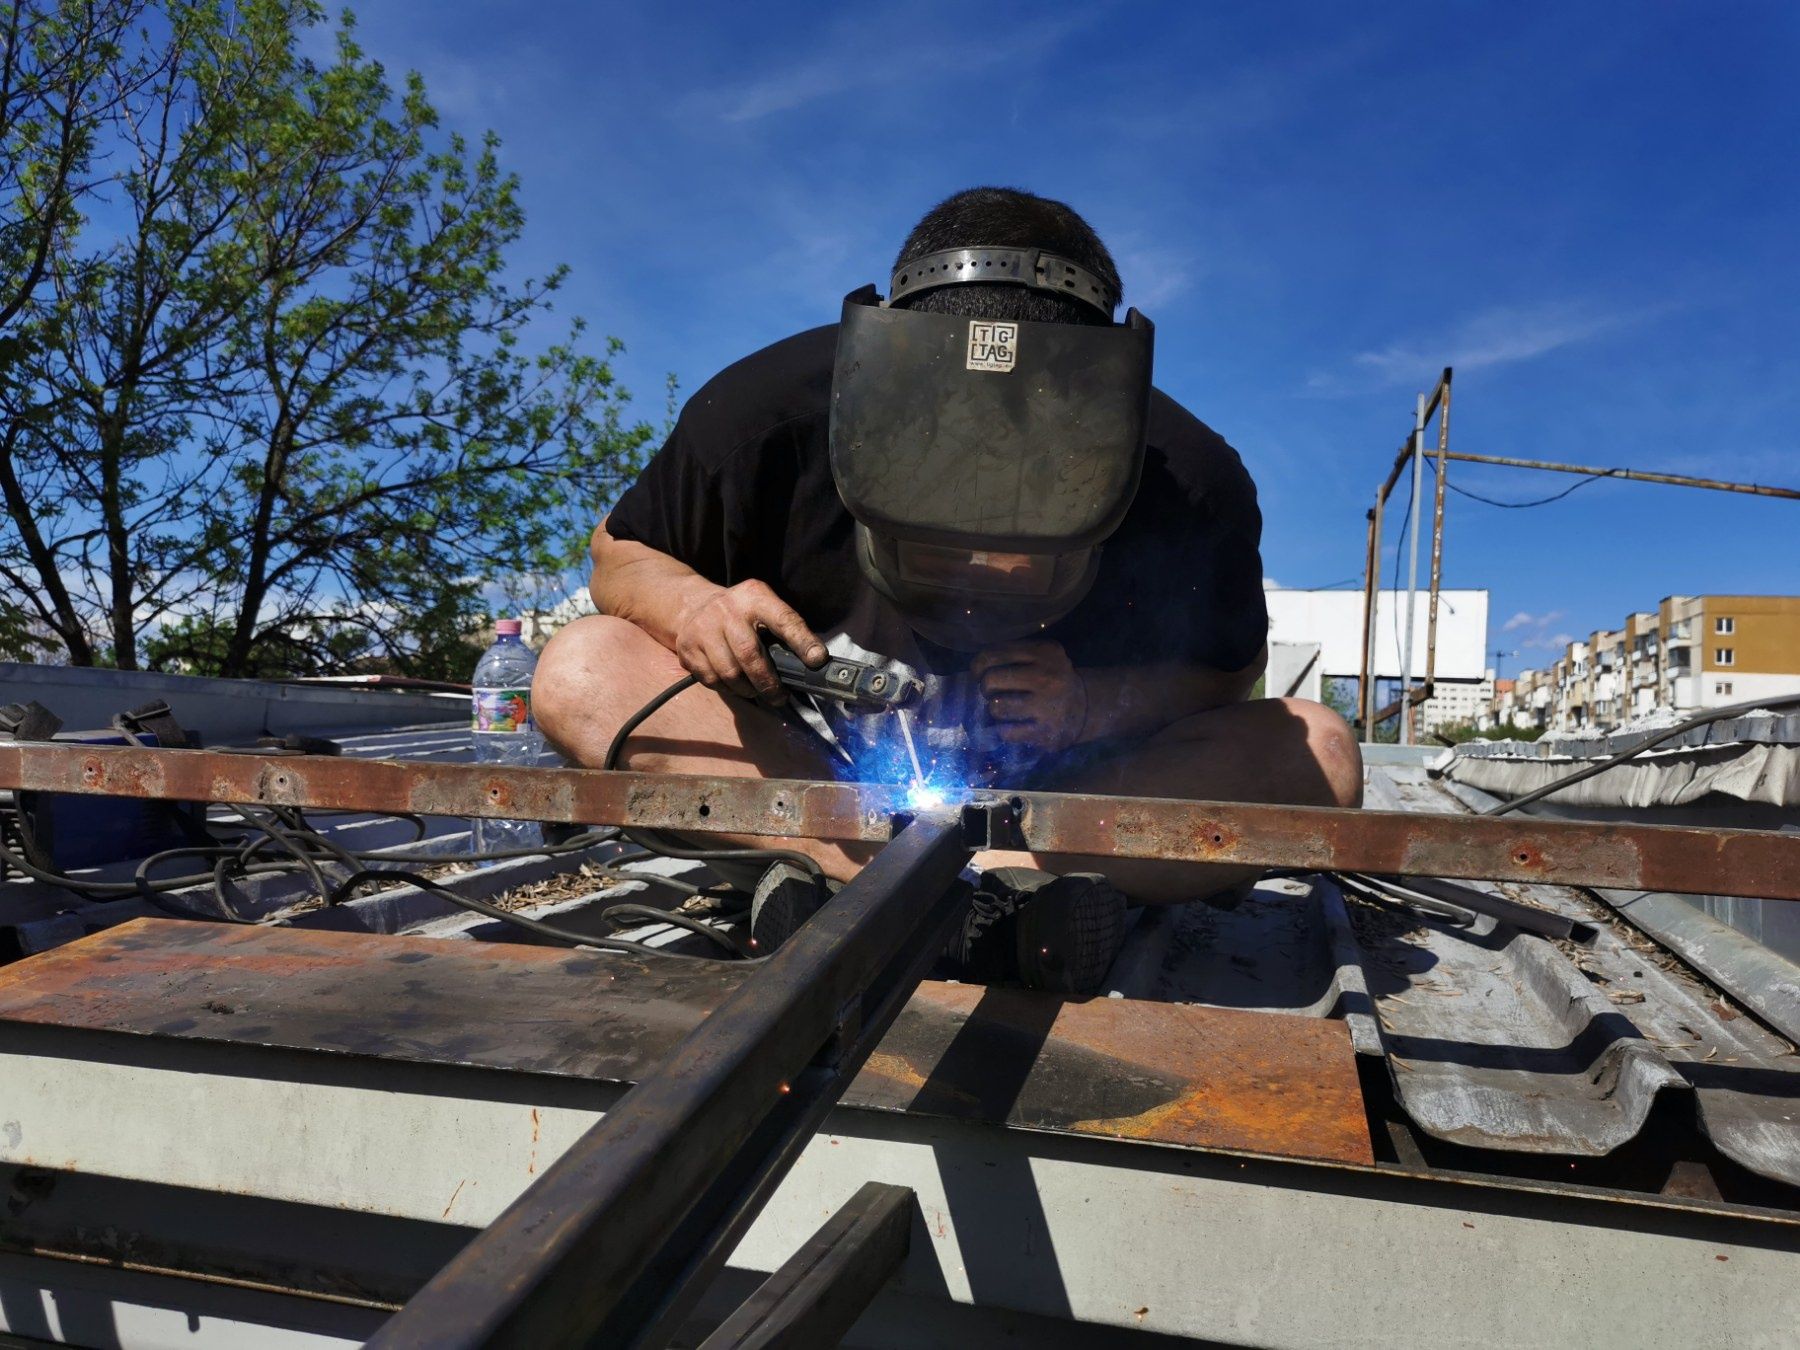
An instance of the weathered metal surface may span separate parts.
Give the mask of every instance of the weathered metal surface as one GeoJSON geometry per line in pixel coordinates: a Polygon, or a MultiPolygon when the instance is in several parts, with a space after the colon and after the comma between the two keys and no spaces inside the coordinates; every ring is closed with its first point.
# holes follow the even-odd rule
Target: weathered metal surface
{"type": "Polygon", "coordinates": [[[624,1083],[636,1081],[738,987],[749,968],[516,944],[458,942],[321,930],[138,919],[0,969],[0,1022],[18,1022],[561,1075],[624,1083]]]}
{"type": "MultiPolygon", "coordinates": [[[[636,1083],[740,985],[749,968],[537,947],[141,919],[0,969],[0,1021],[528,1072],[619,1083],[636,1083]]],[[[1371,1159],[1347,1036],[1337,1022],[1121,999],[1074,1001],[1016,991],[926,981],[844,1095],[844,1104],[1195,1147],[1219,1147],[1357,1162],[1371,1159]]]]}
{"type": "Polygon", "coordinates": [[[875,1107],[1130,1139],[1363,1163],[1374,1162],[1349,1036],[1340,1021],[1111,998],[1076,1003],[1016,989],[938,983],[922,987],[857,1079],[846,1101],[875,1107]]]}
{"type": "Polygon", "coordinates": [[[786,1347],[836,1346],[907,1256],[915,1206],[914,1193],[908,1188],[871,1182],[863,1186],[839,1211],[701,1344],[700,1350],[781,1350],[786,1347]]]}
{"type": "MultiPolygon", "coordinates": [[[[1713,893],[1772,899],[1800,899],[1800,837],[1772,832],[1514,819],[1446,818],[1356,810],[1026,793],[1011,796],[1019,811],[1019,842],[1034,852],[1092,857],[1148,857],[1222,863],[1713,893]]],[[[187,751],[0,745],[0,787],[456,815],[514,817],[744,835],[885,841],[905,807],[903,789],[876,785],[314,758],[268,758],[187,751]]]]}
{"type": "MultiPolygon", "coordinates": [[[[1370,1053],[1385,1053],[1400,1102],[1420,1127],[1441,1138],[1493,1148],[1596,1158],[1639,1136],[1660,1093],[1693,1091],[1704,1131],[1721,1152],[1761,1176],[1800,1185],[1800,1065],[1786,1045],[1693,980],[1629,943],[1588,903],[1565,892],[1535,887],[1523,898],[1594,925],[1593,941],[1580,952],[1483,922],[1461,931],[1434,918],[1360,909],[1352,914],[1323,887],[1319,900],[1339,955],[1340,977],[1351,969],[1373,994],[1370,1053]]],[[[1455,799],[1415,771],[1389,767],[1369,780],[1371,798],[1439,813],[1457,810],[1455,799]]]]}
{"type": "Polygon", "coordinates": [[[971,853],[960,812],[921,814],[755,972],[440,1272],[369,1343],[373,1348],[666,1344],[925,974],[962,902],[950,885],[971,853]]]}
{"type": "Polygon", "coordinates": [[[1408,917],[1367,906],[1348,906],[1323,882],[1318,897],[1341,967],[1357,968],[1371,998],[1375,1025],[1400,1103],[1420,1129],[1449,1142],[1485,1148],[1594,1157],[1610,1153],[1640,1133],[1659,1089],[1682,1086],[1679,1076],[1650,1042],[1546,942],[1481,919],[1460,932],[1429,916],[1408,917]]]}

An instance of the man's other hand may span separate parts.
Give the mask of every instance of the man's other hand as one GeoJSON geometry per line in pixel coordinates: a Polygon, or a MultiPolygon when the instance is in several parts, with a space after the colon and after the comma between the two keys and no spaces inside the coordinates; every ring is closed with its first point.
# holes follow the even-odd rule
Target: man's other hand
{"type": "Polygon", "coordinates": [[[795,652],[807,665],[816,667],[826,660],[826,648],[794,609],[785,603],[763,581],[749,580],[727,588],[716,588],[685,608],[677,619],[674,650],[684,667],[710,689],[725,689],[772,707],[785,702],[785,692],[763,649],[757,629],[765,629],[795,652]]]}
{"type": "Polygon", "coordinates": [[[1060,643],[1043,639],[1003,644],[981,651],[971,663],[971,674],[979,683],[987,711],[997,725],[1001,740],[1030,747],[1049,754],[1068,748],[1082,738],[1089,710],[1086,684],[1060,643]]]}

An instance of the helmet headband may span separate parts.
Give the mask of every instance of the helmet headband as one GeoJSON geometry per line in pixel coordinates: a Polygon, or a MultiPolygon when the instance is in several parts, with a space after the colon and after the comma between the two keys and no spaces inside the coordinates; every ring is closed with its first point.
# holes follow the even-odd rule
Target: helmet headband
{"type": "Polygon", "coordinates": [[[969,283],[992,284],[1016,284],[1086,302],[1110,320],[1117,301],[1099,277],[1070,260],[1041,250],[1005,247],[972,247],[942,250],[916,258],[895,269],[891,277],[888,304],[892,306],[906,298],[946,286],[969,283]]]}

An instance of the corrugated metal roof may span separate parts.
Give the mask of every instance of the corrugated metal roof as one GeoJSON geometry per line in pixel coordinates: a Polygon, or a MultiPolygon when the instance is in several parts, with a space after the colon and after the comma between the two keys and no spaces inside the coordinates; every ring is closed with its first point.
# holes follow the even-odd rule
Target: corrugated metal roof
{"type": "MultiPolygon", "coordinates": [[[[1694,1092],[1702,1128],[1722,1153],[1762,1176],[1800,1186],[1800,1063],[1789,1044],[1737,1009],[1655,944],[1617,920],[1604,907],[1565,888],[1491,885],[1487,890],[1579,919],[1600,929],[1591,948],[1556,942],[1479,918],[1463,927],[1434,915],[1348,898],[1328,880],[1267,882],[1233,912],[1198,906],[1157,913],[1133,935],[1119,993],[1348,1018],[1359,1052],[1385,1060],[1396,1099],[1419,1130],[1442,1140],[1486,1149],[1591,1158],[1617,1150],[1644,1130],[1659,1093],[1694,1092]]],[[[1379,766],[1370,770],[1369,805],[1383,809],[1455,812],[1465,809],[1415,767],[1379,766]]]]}

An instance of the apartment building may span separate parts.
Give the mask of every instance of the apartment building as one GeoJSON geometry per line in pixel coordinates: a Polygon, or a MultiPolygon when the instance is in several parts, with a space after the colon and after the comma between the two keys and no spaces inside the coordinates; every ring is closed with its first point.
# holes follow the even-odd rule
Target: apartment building
{"type": "Polygon", "coordinates": [[[1707,595],[1666,597],[1656,609],[1630,613],[1619,630],[1604,629],[1567,644],[1562,655],[1545,669],[1521,671],[1507,695],[1496,692],[1477,725],[1528,724],[1555,731],[1605,730],[1663,709],[1680,716],[1713,707],[1800,692],[1800,596],[1707,595]]]}
{"type": "Polygon", "coordinates": [[[1486,669],[1480,681],[1436,681],[1432,696],[1420,706],[1417,725],[1419,735],[1424,736],[1441,727],[1475,725],[1484,709],[1490,706],[1494,698],[1496,682],[1493,669],[1486,669]]]}
{"type": "Polygon", "coordinates": [[[1594,631],[1588,640],[1589,666],[1590,719],[1597,726],[1613,725],[1624,719],[1623,709],[1629,704],[1629,679],[1628,646],[1624,629],[1594,631]]]}

